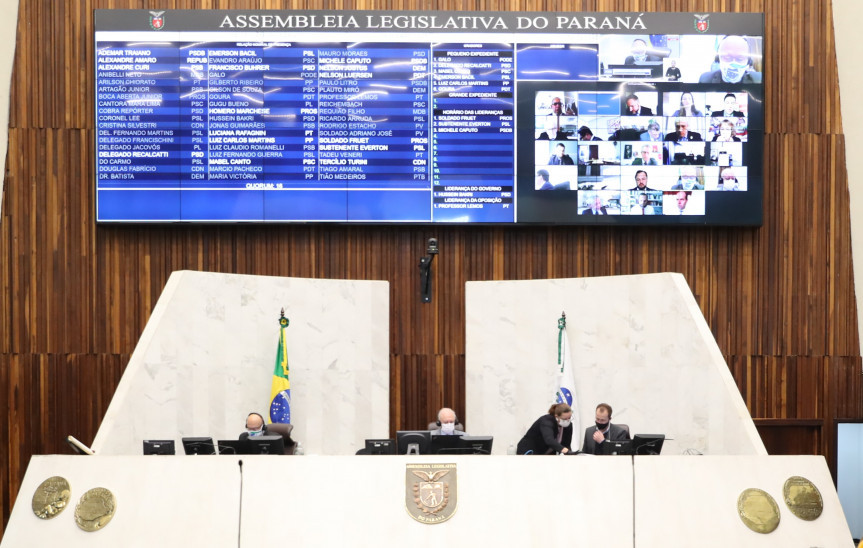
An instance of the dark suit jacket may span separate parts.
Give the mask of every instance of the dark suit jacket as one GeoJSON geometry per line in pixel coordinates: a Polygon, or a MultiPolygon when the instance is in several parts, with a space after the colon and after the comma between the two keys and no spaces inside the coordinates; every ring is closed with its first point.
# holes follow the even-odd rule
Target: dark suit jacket
{"type": "MultiPolygon", "coordinates": [[[[596,443],[593,439],[593,435],[597,430],[597,426],[591,426],[586,429],[585,432],[583,445],[581,450],[583,453],[594,454],[596,449],[596,443]]],[[[605,439],[612,441],[626,440],[630,439],[628,432],[624,429],[615,425],[612,422],[610,429],[605,434],[605,439]]]]}
{"type": "Polygon", "coordinates": [[[552,154],[549,159],[548,165],[574,165],[574,161],[572,159],[569,155],[565,154],[561,157],[559,157],[555,154],[552,154]]]}
{"type": "MultiPolygon", "coordinates": [[[[699,83],[723,83],[721,71],[717,69],[715,71],[703,73],[699,79],[699,83]]],[[[762,73],[754,71],[750,71],[745,73],[742,79],[739,83],[747,84],[752,83],[762,83],[762,73]]]]}
{"type": "Polygon", "coordinates": [[[551,414],[545,414],[534,422],[523,437],[518,443],[517,448],[517,454],[523,455],[528,451],[533,451],[532,454],[541,455],[548,454],[550,450],[554,452],[559,452],[565,447],[571,451],[571,445],[573,429],[571,424],[563,429],[561,444],[557,442],[558,425],[555,416],[551,414]]]}
{"type": "MultiPolygon", "coordinates": [[[[582,215],[594,215],[592,208],[589,208],[584,210],[581,214],[582,215]]],[[[600,208],[601,212],[602,215],[607,215],[607,211],[605,207],[604,206],[600,208]]]]}
{"type": "Polygon", "coordinates": [[[647,54],[644,61],[638,62],[635,59],[632,55],[626,57],[624,61],[624,65],[634,65],[648,63],[662,63],[662,58],[658,56],[647,54]]]}
{"type": "Polygon", "coordinates": [[[628,107],[624,106],[625,110],[624,115],[629,116],[649,116],[653,115],[652,109],[648,107],[641,106],[638,113],[634,113],[630,111],[628,107]]]}
{"type": "MultiPolygon", "coordinates": [[[[632,163],[632,165],[645,165],[643,162],[642,158],[638,157],[640,158],[635,158],[632,163]]],[[[658,164],[655,158],[650,158],[647,165],[658,165],[658,164]]]]}
{"type": "MultiPolygon", "coordinates": [[[[713,111],[711,116],[715,118],[726,118],[729,116],[726,116],[724,110],[719,111],[713,111]]],[[[744,113],[741,111],[733,111],[731,117],[745,117],[744,113]]]]}
{"type": "MultiPolygon", "coordinates": [[[[689,131],[687,137],[689,141],[693,141],[697,142],[700,141],[704,141],[700,133],[689,131]]],[[[678,142],[678,132],[673,132],[665,135],[664,141],[671,141],[678,142]]]]}

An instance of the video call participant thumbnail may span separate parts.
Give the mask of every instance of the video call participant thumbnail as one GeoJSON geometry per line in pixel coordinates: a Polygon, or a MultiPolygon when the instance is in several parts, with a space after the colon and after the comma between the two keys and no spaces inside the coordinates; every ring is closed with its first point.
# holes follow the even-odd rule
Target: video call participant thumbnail
{"type": "Polygon", "coordinates": [[[703,73],[699,79],[699,83],[762,83],[762,73],[754,71],[751,48],[748,40],[742,36],[728,35],[721,40],[716,53],[719,65],[718,69],[703,73]]]}
{"type": "Polygon", "coordinates": [[[546,169],[541,169],[536,172],[535,186],[536,190],[552,190],[553,186],[549,180],[549,173],[546,169]]]}
{"type": "Polygon", "coordinates": [[[647,131],[643,132],[640,136],[640,141],[662,141],[663,137],[659,123],[654,119],[650,119],[647,127],[647,131]]]}
{"type": "Polygon", "coordinates": [[[644,170],[638,170],[635,174],[635,178],[636,186],[629,190],[636,191],[650,191],[655,190],[647,187],[648,177],[648,173],[644,170]]]}
{"type": "Polygon", "coordinates": [[[672,186],[670,190],[703,190],[704,188],[703,182],[700,179],[698,171],[695,166],[689,165],[680,166],[679,177],[677,183],[672,186]]]}
{"type": "Polygon", "coordinates": [[[741,140],[736,134],[736,123],[726,118],[718,124],[717,131],[712,140],[715,142],[740,142],[741,140]]]}
{"type": "Polygon", "coordinates": [[[687,91],[681,94],[679,108],[671,115],[674,117],[682,117],[703,116],[703,113],[697,107],[692,93],[687,91]]]}
{"type": "Polygon", "coordinates": [[[573,159],[566,152],[566,147],[564,143],[557,143],[554,149],[554,153],[550,157],[548,161],[548,165],[575,165],[573,159]]]}
{"type": "Polygon", "coordinates": [[[728,166],[720,168],[720,170],[716,190],[725,191],[737,191],[742,190],[740,182],[736,175],[733,167],[728,166]]]}
{"type": "Polygon", "coordinates": [[[677,81],[681,79],[682,75],[680,69],[676,65],[676,60],[670,60],[670,65],[666,71],[665,76],[668,81],[677,81]]]}
{"type": "Polygon", "coordinates": [[[589,127],[585,126],[581,126],[578,130],[579,140],[584,141],[602,141],[602,139],[594,135],[592,131],[589,127]]]}
{"type": "Polygon", "coordinates": [[[654,207],[648,203],[649,199],[647,193],[637,193],[635,204],[630,209],[630,215],[655,215],[656,213],[654,207]]]}
{"type": "Polygon", "coordinates": [[[635,39],[632,43],[630,52],[632,53],[624,59],[624,65],[636,65],[648,63],[659,63],[663,60],[660,56],[654,55],[650,52],[646,42],[642,39],[635,39]]]}
{"type": "Polygon", "coordinates": [[[676,131],[671,133],[666,134],[664,141],[682,142],[693,141],[703,141],[701,134],[690,130],[690,122],[684,118],[680,118],[675,121],[675,127],[676,131]]]}
{"type": "Polygon", "coordinates": [[[641,106],[639,98],[636,94],[631,94],[626,97],[625,103],[626,105],[624,115],[631,116],[650,116],[654,114],[651,108],[641,106]]]}
{"type": "Polygon", "coordinates": [[[745,115],[742,111],[738,110],[739,104],[736,95],[732,93],[727,93],[723,99],[723,110],[713,111],[711,116],[717,118],[723,118],[744,117],[745,115]]]}
{"type": "Polygon", "coordinates": [[[642,146],[638,157],[633,160],[631,165],[660,165],[656,158],[651,156],[651,145],[646,144],[642,146]]]}
{"type": "Polygon", "coordinates": [[[692,215],[704,215],[705,211],[704,191],[679,191],[663,192],[663,215],[671,216],[692,215]]]}

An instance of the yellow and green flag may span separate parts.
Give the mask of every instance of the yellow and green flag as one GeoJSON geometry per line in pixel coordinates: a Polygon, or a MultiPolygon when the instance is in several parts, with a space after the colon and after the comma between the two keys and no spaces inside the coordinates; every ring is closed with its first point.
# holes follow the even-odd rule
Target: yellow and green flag
{"type": "Polygon", "coordinates": [[[289,369],[287,353],[285,331],[289,324],[289,320],[284,315],[283,309],[279,321],[279,339],[273,376],[271,392],[271,400],[269,412],[271,423],[291,423],[290,405],[291,399],[289,375],[289,369]]]}

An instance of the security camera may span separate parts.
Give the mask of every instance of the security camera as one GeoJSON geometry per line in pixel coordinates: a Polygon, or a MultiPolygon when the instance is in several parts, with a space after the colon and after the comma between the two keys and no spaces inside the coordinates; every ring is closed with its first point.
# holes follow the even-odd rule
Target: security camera
{"type": "Polygon", "coordinates": [[[429,238],[427,245],[427,253],[430,255],[435,255],[439,253],[438,242],[437,238],[429,238]]]}

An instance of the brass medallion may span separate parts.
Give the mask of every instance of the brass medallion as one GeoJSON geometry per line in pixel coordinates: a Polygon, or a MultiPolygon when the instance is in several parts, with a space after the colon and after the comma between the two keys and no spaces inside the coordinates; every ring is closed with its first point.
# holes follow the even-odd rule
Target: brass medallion
{"type": "Polygon", "coordinates": [[[71,495],[69,482],[65,478],[58,476],[54,476],[47,479],[40,484],[35,491],[32,498],[32,510],[37,517],[43,519],[50,519],[60,514],[68,505],[71,495]]]}
{"type": "Polygon", "coordinates": [[[823,510],[823,501],[820,492],[814,484],[806,478],[799,476],[792,476],[785,481],[783,489],[783,495],[785,503],[791,512],[798,518],[808,521],[812,521],[818,518],[821,514],[823,510]]]}
{"type": "Polygon", "coordinates": [[[98,487],[89,490],[82,496],[75,510],[75,519],[78,527],[85,531],[91,532],[99,530],[109,523],[113,517],[117,507],[116,499],[112,492],[104,488],[98,487]]]}
{"type": "Polygon", "coordinates": [[[422,523],[431,524],[441,523],[449,519],[455,513],[457,506],[457,475],[456,464],[406,464],[406,510],[413,519],[422,523]]]}
{"type": "Polygon", "coordinates": [[[752,530],[756,532],[766,534],[775,530],[779,524],[780,518],[779,508],[773,497],[764,491],[756,488],[750,488],[743,491],[738,498],[737,504],[738,514],[745,525],[752,530]]]}

